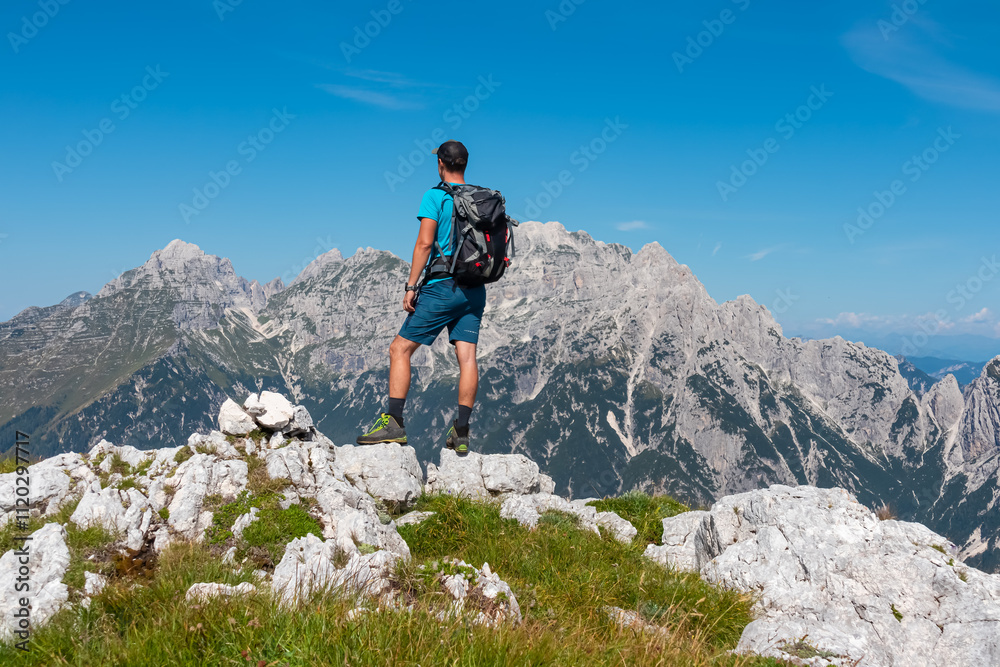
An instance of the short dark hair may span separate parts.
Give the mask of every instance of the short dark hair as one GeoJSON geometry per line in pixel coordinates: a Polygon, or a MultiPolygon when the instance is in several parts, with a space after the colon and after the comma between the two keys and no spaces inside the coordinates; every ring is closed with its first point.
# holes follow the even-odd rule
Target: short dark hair
{"type": "Polygon", "coordinates": [[[454,140],[450,140],[445,142],[433,151],[447,168],[452,170],[464,173],[468,163],[468,151],[462,143],[454,140]]]}

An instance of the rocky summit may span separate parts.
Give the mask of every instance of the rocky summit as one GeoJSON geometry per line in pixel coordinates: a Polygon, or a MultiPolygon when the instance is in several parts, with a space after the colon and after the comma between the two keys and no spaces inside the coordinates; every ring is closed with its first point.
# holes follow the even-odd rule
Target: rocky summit
{"type": "MultiPolygon", "coordinates": [[[[902,519],[921,521],[954,542],[965,560],[990,571],[1000,566],[1000,357],[991,362],[963,390],[953,376],[916,381],[906,365],[882,351],[840,339],[807,341],[786,337],[767,309],[746,296],[718,304],[692,273],[655,242],[636,252],[554,224],[526,223],[518,229],[516,262],[502,282],[490,287],[479,356],[482,377],[473,433],[475,451],[527,455],[554,481],[554,491],[568,498],[616,494],[636,488],[669,494],[696,505],[775,484],[845,488],[870,508],[887,502],[902,519]]],[[[74,298],[51,308],[31,309],[0,325],[0,431],[28,433],[36,455],[88,451],[103,439],[142,450],[183,445],[192,429],[209,430],[225,401],[263,392],[282,393],[307,409],[316,426],[336,442],[350,442],[384,405],[388,344],[400,326],[399,289],[409,271],[406,261],[369,247],[347,257],[335,250],[320,256],[289,284],[248,282],[236,274],[230,262],[177,240],[89,298],[74,298]]],[[[419,464],[434,463],[454,413],[457,364],[445,339],[414,357],[414,389],[407,407],[406,426],[419,464]]]]}
{"type": "MultiPolygon", "coordinates": [[[[208,544],[223,564],[255,566],[254,580],[233,585],[218,581],[194,581],[181,591],[185,605],[207,605],[268,591],[289,610],[318,595],[346,595],[355,600],[348,621],[370,613],[408,613],[414,604],[397,573],[412,554],[398,527],[423,525],[434,513],[408,511],[425,493],[461,497],[499,506],[501,517],[535,531],[546,516],[572,516],[573,527],[628,546],[640,539],[635,525],[614,511],[598,511],[595,498],[570,500],[553,492],[557,484],[530,459],[520,454],[471,454],[465,458],[445,449],[424,474],[413,448],[392,443],[367,447],[337,446],[316,428],[307,409],[274,392],[262,392],[222,405],[215,430],[191,435],[185,445],[146,451],[102,441],[85,454],[65,453],[29,466],[31,618],[36,629],[61,610],[87,609],[110,583],[134,575],[134,571],[153,568],[158,554],[180,543],[208,544]],[[103,570],[102,558],[82,557],[66,534],[97,529],[109,537],[100,553],[117,567],[103,570]],[[300,530],[258,547],[260,535],[291,522],[300,530]]],[[[743,631],[736,652],[780,658],[794,664],[975,666],[1000,663],[1000,575],[986,574],[962,562],[955,544],[919,524],[880,519],[846,490],[779,486],[723,497],[707,511],[688,511],[664,520],[661,544],[647,544],[644,557],[670,570],[694,571],[711,584],[752,595],[756,617],[743,631]]],[[[524,591],[513,588],[488,564],[445,558],[415,571],[438,588],[433,603],[437,619],[489,626],[521,623],[524,591]]],[[[0,557],[5,641],[12,641],[18,602],[13,587],[19,565],[16,547],[0,557]]],[[[670,630],[627,608],[609,607],[596,610],[615,626],[639,636],[668,637],[670,630]]],[[[25,471],[0,475],[0,525],[8,535],[16,526],[15,477],[25,471]]]]}

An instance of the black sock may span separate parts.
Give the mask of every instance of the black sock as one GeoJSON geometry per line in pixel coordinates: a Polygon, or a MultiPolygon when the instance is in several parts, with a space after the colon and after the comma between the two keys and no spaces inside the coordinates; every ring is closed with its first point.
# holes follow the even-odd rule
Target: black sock
{"type": "Polygon", "coordinates": [[[386,411],[390,416],[394,417],[399,425],[403,427],[403,413],[405,406],[406,398],[394,398],[390,397],[388,400],[387,410],[386,411]]]}
{"type": "Polygon", "coordinates": [[[474,408],[462,405],[458,405],[458,416],[456,424],[456,428],[468,428],[470,417],[474,408]]]}

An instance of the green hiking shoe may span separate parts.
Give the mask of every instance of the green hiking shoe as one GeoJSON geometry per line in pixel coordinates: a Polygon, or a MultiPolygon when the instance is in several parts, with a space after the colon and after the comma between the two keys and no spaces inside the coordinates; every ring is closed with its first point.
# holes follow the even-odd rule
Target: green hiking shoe
{"type": "Polygon", "coordinates": [[[447,433],[446,444],[447,448],[455,450],[460,455],[464,455],[468,454],[469,448],[469,427],[458,427],[456,419],[452,426],[447,433]]]}
{"type": "Polygon", "coordinates": [[[407,444],[407,438],[405,430],[401,424],[397,422],[396,418],[386,413],[382,413],[372,426],[368,432],[358,437],[356,441],[359,445],[367,445],[381,443],[394,443],[407,444]]]}

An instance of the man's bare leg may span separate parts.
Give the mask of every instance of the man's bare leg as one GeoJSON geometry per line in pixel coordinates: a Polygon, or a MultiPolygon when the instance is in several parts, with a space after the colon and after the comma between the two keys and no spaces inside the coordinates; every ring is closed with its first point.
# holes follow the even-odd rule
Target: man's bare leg
{"type": "Polygon", "coordinates": [[[474,407],[478,386],[479,377],[476,356],[477,344],[461,341],[455,341],[455,350],[460,369],[460,376],[458,392],[458,404],[469,407],[474,407]]]}
{"type": "Polygon", "coordinates": [[[389,398],[406,399],[409,390],[411,381],[411,358],[414,352],[420,347],[420,343],[414,342],[397,335],[391,344],[389,349],[390,361],[389,398]]]}

